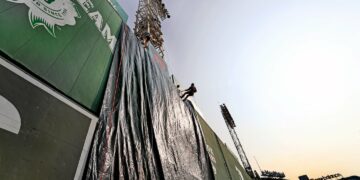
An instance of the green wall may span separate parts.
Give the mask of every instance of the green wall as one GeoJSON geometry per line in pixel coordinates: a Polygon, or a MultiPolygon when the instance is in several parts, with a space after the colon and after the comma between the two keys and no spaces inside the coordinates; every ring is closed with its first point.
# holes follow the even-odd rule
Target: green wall
{"type": "Polygon", "coordinates": [[[35,74],[60,91],[94,112],[97,112],[102,99],[103,91],[112,57],[112,52],[114,48],[114,41],[118,35],[122,19],[108,1],[104,0],[80,0],[76,1],[64,0],[35,0],[31,1],[23,0],[1,0],[0,5],[0,50],[2,55],[10,57],[14,62],[20,64],[32,73],[35,74]]]}
{"type": "Polygon", "coordinates": [[[224,180],[222,179],[243,180],[249,180],[251,179],[246,173],[240,164],[238,160],[230,151],[222,141],[218,137],[209,126],[201,116],[197,113],[198,120],[201,126],[205,139],[207,146],[207,150],[209,154],[213,168],[214,173],[215,175],[215,179],[224,180]]]}

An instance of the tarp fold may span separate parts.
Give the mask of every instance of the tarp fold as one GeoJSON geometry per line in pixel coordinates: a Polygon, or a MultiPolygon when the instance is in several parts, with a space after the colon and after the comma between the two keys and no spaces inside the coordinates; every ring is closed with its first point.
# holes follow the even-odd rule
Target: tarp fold
{"type": "Polygon", "coordinates": [[[89,179],[214,179],[211,164],[199,123],[196,119],[196,113],[190,102],[181,100],[174,84],[172,83],[165,63],[152,47],[144,49],[127,26],[123,25],[114,56],[108,80],[98,125],[94,138],[84,178],[89,179]]]}

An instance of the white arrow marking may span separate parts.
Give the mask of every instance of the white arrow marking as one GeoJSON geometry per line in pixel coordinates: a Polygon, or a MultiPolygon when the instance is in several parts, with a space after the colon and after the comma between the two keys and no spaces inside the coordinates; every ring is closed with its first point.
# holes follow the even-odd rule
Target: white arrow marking
{"type": "Polygon", "coordinates": [[[0,128],[4,129],[13,133],[18,134],[20,130],[21,124],[21,120],[20,115],[18,111],[14,105],[2,96],[0,94],[0,128]]]}

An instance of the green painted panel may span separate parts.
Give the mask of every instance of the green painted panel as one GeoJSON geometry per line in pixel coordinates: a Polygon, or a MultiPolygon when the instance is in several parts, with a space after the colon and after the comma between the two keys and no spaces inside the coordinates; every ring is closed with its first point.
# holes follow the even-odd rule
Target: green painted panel
{"type": "Polygon", "coordinates": [[[219,141],[220,142],[220,146],[224,155],[225,159],[229,169],[229,171],[231,175],[231,179],[236,180],[251,180],[251,179],[247,174],[236,157],[235,156],[228,148],[223,142],[219,141]]]}
{"type": "Polygon", "coordinates": [[[127,22],[128,18],[128,16],[124,10],[120,5],[118,1],[120,0],[111,0],[109,1],[116,10],[120,16],[123,20],[125,22],[127,22]]]}
{"type": "MultiPolygon", "coordinates": [[[[14,54],[18,48],[22,47],[27,42],[35,35],[29,23],[28,16],[27,18],[28,8],[22,5],[16,4],[16,6],[3,12],[1,12],[0,17],[0,22],[1,26],[0,31],[0,49],[5,52],[9,54],[14,54]],[[19,14],[23,14],[23,16],[19,16],[19,14]]],[[[9,5],[9,2],[2,0],[0,3],[0,7],[4,6],[9,5]]]]}
{"type": "Polygon", "coordinates": [[[241,180],[250,180],[252,179],[248,176],[236,157],[234,156],[226,146],[218,137],[209,126],[202,117],[198,113],[198,120],[200,123],[202,130],[204,134],[208,152],[210,156],[214,171],[215,175],[215,178],[220,180],[224,179],[241,180]]]}
{"type": "Polygon", "coordinates": [[[223,179],[230,179],[230,175],[228,170],[226,166],[228,166],[227,165],[218,142],[217,136],[216,135],[213,131],[208,125],[202,117],[198,114],[197,118],[200,123],[203,132],[205,137],[205,141],[207,145],[207,150],[209,154],[213,168],[214,174],[216,179],[222,180],[223,179]]]}
{"type": "Polygon", "coordinates": [[[9,57],[46,81],[62,92],[93,111],[97,111],[101,102],[103,91],[112,57],[112,53],[120,30],[120,26],[123,21],[117,12],[108,1],[98,0],[35,0],[31,1],[23,0],[2,0],[0,3],[0,51],[9,57]]]}
{"type": "Polygon", "coordinates": [[[13,3],[12,3],[8,2],[10,3],[3,3],[1,7],[0,5],[0,13],[4,12],[18,5],[13,3]]]}

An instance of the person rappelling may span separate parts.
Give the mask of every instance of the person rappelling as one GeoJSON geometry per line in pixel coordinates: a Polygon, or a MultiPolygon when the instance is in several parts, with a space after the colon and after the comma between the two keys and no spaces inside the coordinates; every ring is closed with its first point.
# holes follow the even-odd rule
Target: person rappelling
{"type": "Polygon", "coordinates": [[[185,101],[189,96],[193,96],[197,91],[196,86],[195,88],[194,83],[191,83],[191,85],[188,89],[184,90],[184,92],[180,97],[185,101]]]}

